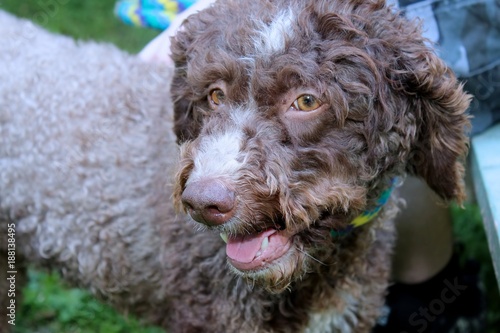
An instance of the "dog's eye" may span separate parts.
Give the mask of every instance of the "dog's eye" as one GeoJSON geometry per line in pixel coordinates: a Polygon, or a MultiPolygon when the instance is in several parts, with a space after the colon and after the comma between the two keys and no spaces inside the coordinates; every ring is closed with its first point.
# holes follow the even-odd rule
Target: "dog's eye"
{"type": "Polygon", "coordinates": [[[315,110],[321,106],[321,101],[314,96],[309,94],[305,94],[300,96],[294,101],[292,106],[297,110],[302,111],[311,111],[315,110]]]}
{"type": "Polygon", "coordinates": [[[215,108],[222,104],[223,103],[225,99],[225,95],[223,91],[220,89],[213,89],[212,91],[211,89],[209,96],[208,96],[211,106],[215,108]]]}

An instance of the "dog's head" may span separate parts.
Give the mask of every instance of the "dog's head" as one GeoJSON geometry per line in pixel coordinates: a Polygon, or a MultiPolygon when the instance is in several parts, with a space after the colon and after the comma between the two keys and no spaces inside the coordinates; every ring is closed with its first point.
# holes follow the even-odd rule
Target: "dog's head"
{"type": "Polygon", "coordinates": [[[467,110],[469,99],[452,73],[427,45],[416,24],[407,21],[379,0],[368,1],[356,0],[312,1],[266,0],[244,1],[224,0],[189,18],[173,41],[172,51],[176,69],[172,89],[175,106],[175,130],[181,146],[181,163],[175,195],[176,200],[197,221],[228,236],[227,252],[229,261],[236,272],[262,282],[277,290],[287,286],[294,278],[302,276],[313,261],[309,258],[334,242],[329,234],[332,228],[345,227],[361,212],[372,207],[394,177],[408,172],[423,178],[436,193],[446,200],[463,199],[462,160],[467,150],[467,110]]]}

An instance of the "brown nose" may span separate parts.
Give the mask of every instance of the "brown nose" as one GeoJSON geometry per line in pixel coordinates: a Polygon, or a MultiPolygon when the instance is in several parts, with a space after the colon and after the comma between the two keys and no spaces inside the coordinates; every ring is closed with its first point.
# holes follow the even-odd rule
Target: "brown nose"
{"type": "Polygon", "coordinates": [[[234,192],[230,190],[219,181],[213,180],[203,180],[194,182],[187,185],[182,194],[182,201],[191,216],[196,221],[211,226],[217,226],[225,223],[234,215],[235,201],[235,196],[234,192]]]}

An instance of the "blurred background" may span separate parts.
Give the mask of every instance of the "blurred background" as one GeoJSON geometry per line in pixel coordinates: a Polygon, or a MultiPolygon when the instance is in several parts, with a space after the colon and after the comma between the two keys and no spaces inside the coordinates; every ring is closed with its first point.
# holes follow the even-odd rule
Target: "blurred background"
{"type": "MultiPolygon", "coordinates": [[[[18,309],[14,333],[134,333],[138,332],[151,333],[160,333],[160,329],[145,325],[135,318],[121,316],[111,308],[97,301],[86,291],[65,286],[57,272],[46,272],[30,267],[28,285],[23,289],[24,298],[22,306],[18,309]]],[[[52,31],[84,40],[94,40],[113,43],[122,49],[131,53],[136,53],[158,34],[157,30],[127,26],[114,15],[115,0],[0,0],[0,9],[28,19],[52,31]]],[[[474,203],[467,203],[465,209],[451,206],[457,242],[463,243],[465,249],[463,259],[473,258],[480,262],[481,275],[488,303],[488,317],[489,329],[486,333],[500,333],[500,296],[493,269],[479,209],[474,203]]]]}

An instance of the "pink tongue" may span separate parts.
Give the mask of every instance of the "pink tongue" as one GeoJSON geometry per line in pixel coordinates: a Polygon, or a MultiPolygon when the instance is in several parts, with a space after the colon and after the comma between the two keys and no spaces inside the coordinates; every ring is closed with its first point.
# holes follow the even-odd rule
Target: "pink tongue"
{"type": "Polygon", "coordinates": [[[226,251],[227,256],[233,260],[242,263],[249,263],[253,261],[257,253],[260,249],[264,238],[270,236],[278,231],[271,229],[261,233],[249,235],[234,237],[229,237],[227,244],[226,251]]]}

